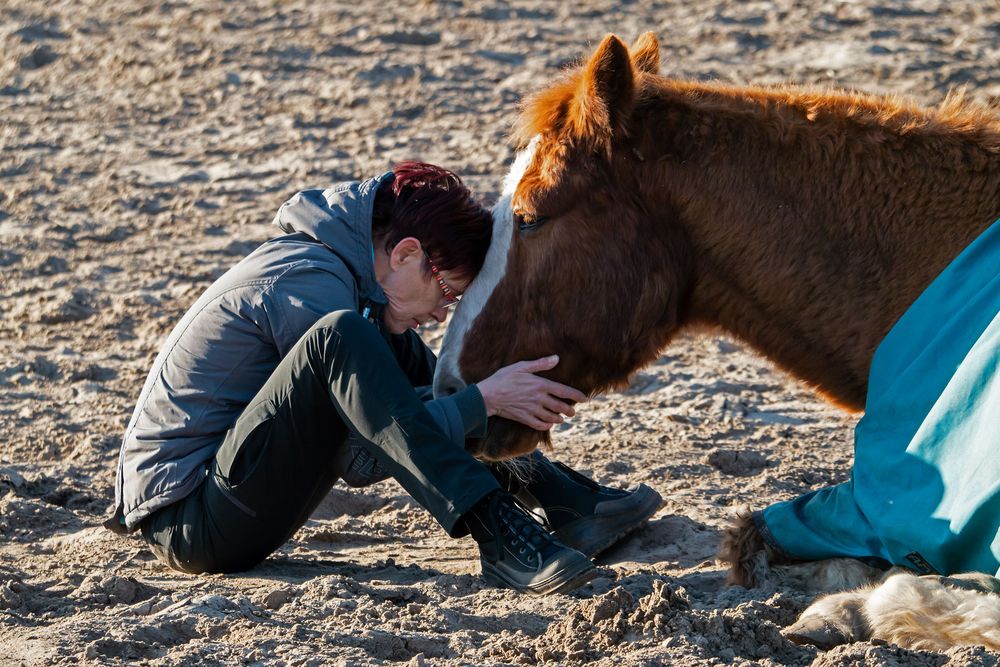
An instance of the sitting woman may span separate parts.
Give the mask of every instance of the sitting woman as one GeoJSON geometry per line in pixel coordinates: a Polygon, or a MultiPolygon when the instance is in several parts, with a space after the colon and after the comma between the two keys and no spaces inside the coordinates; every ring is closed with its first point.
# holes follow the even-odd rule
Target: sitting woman
{"type": "Polygon", "coordinates": [[[534,594],[569,590],[591,579],[596,571],[589,558],[647,520],[660,505],[660,496],[644,485],[627,492],[604,487],[536,452],[529,459],[527,482],[488,467],[465,452],[464,438],[482,435],[488,416],[499,413],[541,430],[561,421],[585,395],[535,374],[557,364],[555,357],[517,363],[451,397],[429,400],[435,357],[413,330],[430,319],[442,322],[483,263],[491,236],[492,218],[452,172],[423,163],[406,163],[377,178],[299,193],[281,207],[274,221],[285,234],[265,243],[212,284],[177,324],[153,364],[124,437],[117,473],[115,514],[105,525],[120,533],[139,530],[155,555],[170,567],[189,573],[241,571],[255,566],[290,538],[303,524],[338,479],[359,487],[391,476],[454,537],[470,533],[480,546],[483,575],[491,582],[534,594]]]}

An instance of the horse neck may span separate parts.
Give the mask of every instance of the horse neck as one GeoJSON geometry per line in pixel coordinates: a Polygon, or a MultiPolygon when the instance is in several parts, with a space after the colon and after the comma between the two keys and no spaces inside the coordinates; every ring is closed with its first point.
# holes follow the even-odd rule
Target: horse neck
{"type": "Polygon", "coordinates": [[[667,210],[676,211],[693,248],[694,270],[687,322],[717,326],[745,341],[846,408],[861,409],[866,396],[868,373],[874,350],[896,320],[948,262],[1000,214],[1000,157],[998,153],[953,141],[952,155],[941,155],[941,143],[908,138],[902,151],[888,128],[880,141],[871,131],[832,121],[812,125],[787,119],[784,128],[771,112],[748,113],[746,108],[720,113],[691,108],[675,118],[678,127],[687,127],[687,142],[647,137],[640,150],[657,171],[642,179],[667,210]],[[968,167],[970,152],[980,159],[978,170],[968,167]]]}

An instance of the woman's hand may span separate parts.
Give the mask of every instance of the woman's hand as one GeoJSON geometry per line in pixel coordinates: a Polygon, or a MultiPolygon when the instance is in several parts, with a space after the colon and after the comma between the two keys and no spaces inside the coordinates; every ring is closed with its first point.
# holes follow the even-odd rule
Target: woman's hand
{"type": "Polygon", "coordinates": [[[572,417],[575,413],[573,405],[587,400],[587,396],[574,388],[535,375],[535,373],[552,369],[558,364],[558,356],[554,355],[540,359],[520,362],[504,367],[477,385],[486,405],[487,415],[498,416],[516,421],[537,430],[549,430],[554,424],[563,423],[563,415],[572,417]]]}

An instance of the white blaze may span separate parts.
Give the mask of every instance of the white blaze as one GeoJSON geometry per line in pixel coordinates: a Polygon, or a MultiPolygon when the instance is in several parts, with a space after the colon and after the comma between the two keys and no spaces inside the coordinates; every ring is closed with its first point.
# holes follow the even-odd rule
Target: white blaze
{"type": "Polygon", "coordinates": [[[433,387],[435,396],[449,395],[465,387],[466,383],[461,376],[458,364],[464,344],[465,337],[496,287],[505,275],[508,254],[514,229],[511,203],[514,191],[533,157],[538,140],[536,136],[525,149],[519,152],[505,180],[502,195],[492,210],[493,226],[491,242],[482,269],[466,290],[449,323],[442,345],[442,349],[437,363],[433,387]]]}

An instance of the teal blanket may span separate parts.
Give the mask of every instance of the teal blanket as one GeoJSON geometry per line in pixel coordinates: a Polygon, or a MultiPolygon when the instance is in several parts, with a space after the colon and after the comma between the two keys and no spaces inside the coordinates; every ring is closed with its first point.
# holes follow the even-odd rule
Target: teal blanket
{"type": "Polygon", "coordinates": [[[872,362],[865,414],[855,430],[855,462],[850,481],[771,506],[755,515],[756,524],[770,544],[791,557],[808,560],[847,556],[891,563],[926,573],[981,572],[1000,575],[1000,219],[952,261],[897,322],[878,347],[872,362]]]}

